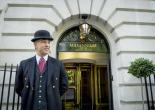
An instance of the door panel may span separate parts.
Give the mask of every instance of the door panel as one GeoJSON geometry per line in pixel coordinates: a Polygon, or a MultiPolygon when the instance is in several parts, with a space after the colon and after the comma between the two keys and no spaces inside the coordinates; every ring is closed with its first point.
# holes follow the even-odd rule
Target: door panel
{"type": "Polygon", "coordinates": [[[69,89],[64,97],[65,106],[73,107],[74,106],[81,108],[81,109],[78,110],[94,110],[94,108],[100,108],[100,110],[102,110],[102,108],[104,108],[103,110],[108,110],[109,102],[108,82],[107,67],[105,66],[97,66],[93,64],[87,63],[67,63],[69,64],[65,64],[65,66],[67,73],[68,77],[69,89]]]}
{"type": "Polygon", "coordinates": [[[89,67],[90,68],[81,67],[81,101],[83,105],[91,104],[92,100],[91,91],[92,93],[91,88],[91,68],[89,67]]]}

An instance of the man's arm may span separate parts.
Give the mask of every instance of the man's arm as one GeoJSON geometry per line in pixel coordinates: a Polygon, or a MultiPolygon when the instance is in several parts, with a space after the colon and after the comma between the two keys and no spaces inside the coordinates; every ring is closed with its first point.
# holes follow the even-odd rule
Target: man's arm
{"type": "Polygon", "coordinates": [[[15,90],[18,95],[21,96],[23,87],[24,86],[23,81],[23,73],[22,62],[21,62],[18,69],[17,68],[17,72],[15,80],[15,90]]]}
{"type": "Polygon", "coordinates": [[[60,96],[61,96],[67,91],[68,87],[68,80],[66,72],[64,68],[64,66],[62,62],[61,61],[60,67],[61,67],[60,80],[60,96]]]}

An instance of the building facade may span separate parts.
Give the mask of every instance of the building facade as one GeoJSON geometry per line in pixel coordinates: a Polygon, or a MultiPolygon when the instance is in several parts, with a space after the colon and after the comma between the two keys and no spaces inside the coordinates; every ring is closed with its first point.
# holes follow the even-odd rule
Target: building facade
{"type": "MultiPolygon", "coordinates": [[[[140,80],[128,74],[128,67],[133,60],[140,57],[147,58],[155,62],[154,56],[155,52],[155,0],[0,0],[0,66],[3,70],[5,63],[16,65],[22,60],[35,55],[33,44],[31,40],[35,31],[41,29],[45,29],[49,31],[54,39],[51,44],[51,50],[50,55],[63,61],[65,65],[67,72],[70,76],[69,77],[70,90],[63,99],[66,106],[80,105],[82,103],[94,106],[107,106],[106,110],[147,110],[147,104],[143,106],[141,86],[140,80]],[[79,41],[79,24],[86,22],[91,26],[90,33],[84,42],[79,41]],[[87,19],[83,19],[86,15],[87,19]]],[[[0,82],[2,84],[3,76],[1,73],[0,82]]],[[[146,101],[145,96],[144,99],[146,101]]]]}

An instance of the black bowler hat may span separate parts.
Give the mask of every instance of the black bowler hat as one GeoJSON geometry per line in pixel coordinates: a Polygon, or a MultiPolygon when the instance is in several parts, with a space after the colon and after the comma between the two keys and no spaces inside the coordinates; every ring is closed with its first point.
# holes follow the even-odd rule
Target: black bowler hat
{"type": "Polygon", "coordinates": [[[34,33],[34,38],[30,40],[33,42],[40,39],[46,39],[52,41],[53,39],[50,35],[50,33],[46,30],[39,30],[34,33]]]}

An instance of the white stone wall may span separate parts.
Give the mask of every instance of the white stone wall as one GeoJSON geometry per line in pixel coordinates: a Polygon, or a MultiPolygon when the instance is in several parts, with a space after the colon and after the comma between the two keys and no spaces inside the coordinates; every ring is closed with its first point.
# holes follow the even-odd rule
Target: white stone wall
{"type": "MultiPolygon", "coordinates": [[[[109,21],[115,29],[115,33],[116,32],[118,36],[115,40],[117,47],[117,54],[119,61],[117,66],[118,72],[118,77],[119,95],[120,105],[119,109],[123,110],[132,110],[136,109],[137,110],[141,110],[143,109],[141,104],[142,102],[142,97],[141,93],[140,80],[136,78],[135,78],[127,73],[127,67],[129,66],[130,62],[137,58],[141,57],[148,58],[154,62],[155,62],[154,58],[155,50],[153,47],[155,46],[154,41],[155,43],[155,35],[154,31],[155,21],[154,22],[155,15],[155,11],[153,5],[155,2],[153,1],[139,0],[129,1],[124,1],[122,0],[116,10],[113,14],[109,21]]],[[[144,110],[148,110],[147,109],[146,103],[144,109],[144,110]]],[[[145,90],[143,87],[144,91],[144,95],[145,96],[145,90]]],[[[144,98],[146,102],[146,97],[145,97],[144,98]]],[[[155,90],[155,88],[152,89],[155,90]]]]}
{"type": "MultiPolygon", "coordinates": [[[[51,43],[51,56],[56,57],[56,45],[59,38],[62,33],[69,28],[77,24],[81,21],[76,17],[72,17],[70,16],[81,14],[91,14],[99,17],[101,20],[96,19],[95,17],[90,19],[88,22],[104,34],[106,38],[109,43],[111,51],[111,56],[112,74],[114,79],[113,84],[113,88],[114,110],[143,110],[142,105],[140,81],[139,79],[135,78],[127,73],[127,69],[131,61],[137,58],[141,57],[148,58],[155,63],[155,56],[154,58],[155,50],[155,31],[155,0],[93,0],[92,5],[90,0],[71,0],[12,0],[0,0],[0,67],[4,66],[5,63],[17,65],[22,59],[24,59],[35,55],[33,45],[30,40],[31,40],[35,31],[39,29],[45,29],[49,30],[55,40],[51,43]]],[[[2,77],[0,76],[0,81],[2,81],[2,77]]],[[[146,104],[144,110],[147,110],[146,104]]],[[[152,89],[155,91],[155,88],[152,89]]]]}

